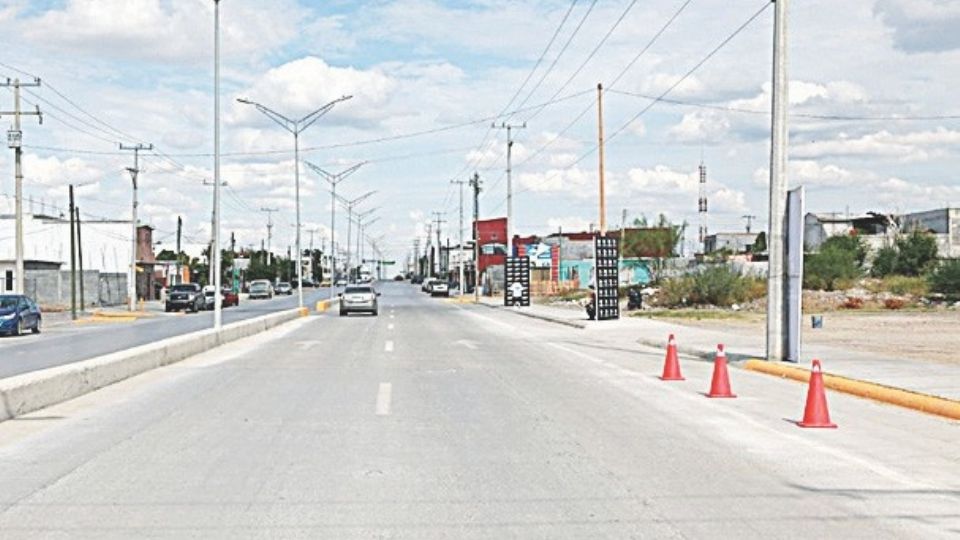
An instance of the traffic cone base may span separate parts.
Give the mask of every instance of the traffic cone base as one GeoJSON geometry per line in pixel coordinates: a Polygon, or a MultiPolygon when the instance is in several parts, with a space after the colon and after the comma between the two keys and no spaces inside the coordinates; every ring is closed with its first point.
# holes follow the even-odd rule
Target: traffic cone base
{"type": "Polygon", "coordinates": [[[710,398],[736,398],[736,395],[732,393],[727,366],[727,363],[723,345],[719,343],[714,364],[714,369],[710,391],[706,396],[710,398]]]}
{"type": "Polygon", "coordinates": [[[814,359],[812,365],[803,420],[797,422],[797,425],[804,428],[837,428],[838,426],[830,420],[823,382],[822,369],[819,360],[814,359]]]}
{"type": "Polygon", "coordinates": [[[665,381],[681,381],[685,380],[681,373],[679,363],[675,338],[672,333],[669,337],[666,355],[662,374],[660,378],[665,381]]]}

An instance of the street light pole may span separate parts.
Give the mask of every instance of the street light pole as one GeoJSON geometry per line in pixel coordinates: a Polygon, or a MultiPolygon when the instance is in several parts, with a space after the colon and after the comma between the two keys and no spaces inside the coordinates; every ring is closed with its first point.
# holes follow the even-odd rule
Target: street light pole
{"type": "Polygon", "coordinates": [[[221,186],[220,169],[220,31],[219,4],[221,0],[214,0],[214,89],[214,182],[213,235],[212,258],[214,277],[213,284],[215,289],[214,294],[214,329],[219,331],[222,326],[222,278],[220,236],[221,221],[220,204],[220,190],[221,186]]]}
{"type": "Polygon", "coordinates": [[[787,45],[786,17],[788,0],[776,0],[775,5],[774,46],[772,84],[772,114],[769,202],[768,262],[766,340],[766,359],[770,361],[780,361],[786,358],[784,303],[785,292],[784,288],[785,230],[787,183],[787,153],[788,131],[787,124],[788,98],[787,45]]]}
{"type": "Polygon", "coordinates": [[[296,234],[297,254],[296,258],[298,281],[298,307],[303,308],[302,265],[301,234],[299,184],[299,135],[330,110],[338,103],[353,98],[348,95],[334,100],[314,111],[299,119],[291,119],[259,103],[239,97],[238,102],[254,106],[263,114],[294,135],[295,165],[295,193],[296,215],[296,234]]]}
{"type": "Polygon", "coordinates": [[[335,296],[336,264],[335,231],[336,201],[338,197],[336,193],[336,188],[338,184],[361,167],[366,162],[361,162],[350,167],[336,174],[332,174],[317,166],[309,162],[304,161],[307,166],[331,185],[331,199],[330,252],[332,257],[331,262],[331,279],[329,299],[333,301],[335,296]]]}

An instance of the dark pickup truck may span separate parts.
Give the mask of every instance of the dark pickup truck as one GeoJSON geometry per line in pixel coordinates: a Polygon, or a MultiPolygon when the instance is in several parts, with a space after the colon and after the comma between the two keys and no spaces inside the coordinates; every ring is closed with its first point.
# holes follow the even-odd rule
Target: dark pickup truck
{"type": "Polygon", "coordinates": [[[199,284],[179,284],[171,287],[165,304],[165,312],[185,310],[191,312],[196,312],[204,308],[204,299],[201,288],[199,284]]]}

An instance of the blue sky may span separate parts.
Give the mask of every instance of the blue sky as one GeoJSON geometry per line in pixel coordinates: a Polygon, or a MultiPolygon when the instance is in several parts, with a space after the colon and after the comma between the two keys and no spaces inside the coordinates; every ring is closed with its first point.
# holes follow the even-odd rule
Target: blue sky
{"type": "MultiPolygon", "coordinates": [[[[246,96],[292,116],[303,114],[343,94],[354,94],[304,134],[305,160],[333,169],[368,161],[342,188],[347,197],[377,189],[370,203],[380,218],[371,231],[391,258],[403,259],[434,210],[455,224],[458,198],[451,182],[478,171],[485,183],[480,212],[487,217],[505,213],[505,132],[488,130],[489,120],[505,109],[515,92],[530,105],[565,97],[536,113],[524,111],[500,118],[529,124],[517,133],[514,155],[516,232],[525,233],[583,229],[597,221],[594,87],[603,81],[611,90],[604,96],[607,145],[608,221],[660,214],[696,224],[696,169],[702,157],[709,169],[710,230],[742,230],[744,214],[758,215],[755,227],[765,227],[772,26],[773,8],[766,9],[726,46],[667,95],[680,103],[659,103],[630,123],[651,101],[640,96],[660,95],[764,5],[764,0],[692,0],[634,65],[624,69],[684,2],[680,0],[625,1],[543,0],[530,2],[406,0],[366,2],[223,0],[223,177],[230,184],[224,205],[224,233],[236,233],[240,245],[258,245],[266,230],[262,207],[277,207],[276,247],[293,242],[293,165],[290,136],[234,99],[246,96]],[[537,59],[558,27],[557,38],[535,70],[537,59]],[[584,61],[612,27],[608,40],[585,65],[584,61]]],[[[27,195],[64,205],[67,183],[88,183],[77,195],[91,215],[128,215],[129,182],[124,171],[132,159],[115,151],[119,140],[153,142],[163,155],[145,158],[141,215],[169,243],[177,215],[183,215],[189,239],[203,242],[209,235],[210,190],[201,181],[212,176],[212,91],[212,0],[0,0],[0,20],[7,36],[0,74],[15,77],[17,68],[50,83],[26,98],[48,113],[44,126],[25,125],[27,195]]],[[[960,5],[943,0],[812,0],[790,4],[791,185],[806,185],[810,211],[918,210],[960,203],[960,187],[954,177],[960,140],[954,87],[960,82],[960,5]]],[[[329,196],[318,178],[304,168],[302,191],[305,227],[327,235],[329,196]]],[[[12,176],[11,156],[3,152],[0,167],[12,176]]],[[[0,194],[11,194],[13,181],[1,180],[0,194]]]]}

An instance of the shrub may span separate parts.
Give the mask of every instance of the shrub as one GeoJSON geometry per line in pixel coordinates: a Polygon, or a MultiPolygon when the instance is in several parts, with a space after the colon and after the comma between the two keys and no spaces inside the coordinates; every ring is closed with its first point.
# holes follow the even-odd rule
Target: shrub
{"type": "Polygon", "coordinates": [[[921,277],[914,277],[893,275],[884,279],[882,283],[882,289],[898,295],[904,295],[923,296],[928,293],[928,280],[921,277]]]}
{"type": "Polygon", "coordinates": [[[918,276],[929,270],[936,261],[938,251],[935,236],[919,231],[915,231],[910,234],[897,240],[896,244],[898,253],[895,266],[895,273],[910,276],[918,276]]]}
{"type": "Polygon", "coordinates": [[[935,269],[929,277],[929,282],[931,290],[938,293],[953,295],[960,294],[960,259],[952,259],[943,262],[935,269]]]}
{"type": "Polygon", "coordinates": [[[725,265],[710,266],[697,273],[667,280],[662,284],[660,299],[662,304],[669,307],[688,305],[712,305],[722,307],[728,307],[735,303],[741,303],[761,297],[765,294],[764,280],[758,278],[745,276],[725,265]]]}
{"type": "Polygon", "coordinates": [[[895,247],[889,246],[878,249],[872,264],[871,273],[874,277],[884,277],[893,274],[896,269],[899,255],[898,251],[895,247]]]}
{"type": "Polygon", "coordinates": [[[857,266],[863,266],[868,252],[866,245],[860,237],[856,235],[838,235],[827,238],[822,244],[820,250],[822,251],[834,249],[852,253],[856,261],[857,266]]]}
{"type": "Polygon", "coordinates": [[[819,253],[806,256],[804,267],[803,286],[808,289],[816,289],[829,291],[849,287],[852,283],[861,273],[857,258],[857,253],[837,245],[829,245],[825,241],[819,253]]]}
{"type": "Polygon", "coordinates": [[[841,306],[846,309],[858,309],[862,308],[864,304],[864,299],[857,297],[847,297],[844,301],[841,306]]]}
{"type": "Polygon", "coordinates": [[[884,301],[884,305],[887,309],[896,310],[900,309],[905,306],[905,302],[903,299],[895,298],[890,298],[884,301]]]}

